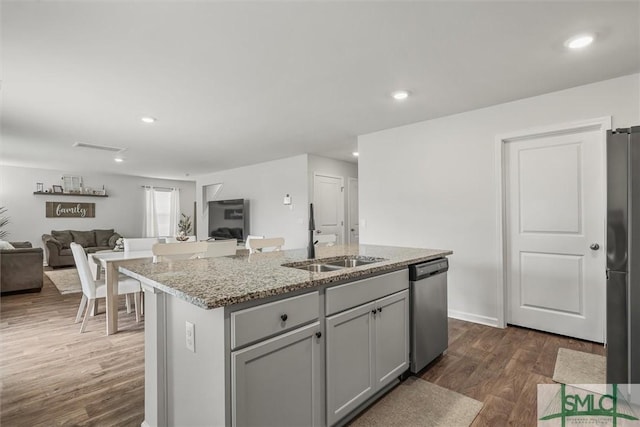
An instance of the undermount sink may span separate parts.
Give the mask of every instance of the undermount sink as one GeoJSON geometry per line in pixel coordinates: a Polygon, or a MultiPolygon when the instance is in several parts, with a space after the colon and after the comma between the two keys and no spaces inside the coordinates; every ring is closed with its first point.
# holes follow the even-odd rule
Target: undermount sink
{"type": "Polygon", "coordinates": [[[297,266],[292,266],[290,267],[306,270],[313,272],[326,272],[338,270],[342,269],[344,267],[333,265],[312,263],[314,264],[309,264],[297,266]]]}
{"type": "Polygon", "coordinates": [[[312,272],[329,272],[339,270],[345,268],[351,268],[385,261],[387,259],[361,256],[354,256],[352,255],[318,260],[314,259],[296,263],[282,264],[285,267],[295,268],[312,272]]]}
{"type": "Polygon", "coordinates": [[[364,265],[372,264],[378,262],[383,261],[383,259],[366,259],[355,257],[348,257],[350,258],[345,258],[333,261],[327,262],[325,263],[328,265],[343,267],[356,267],[364,265]]]}

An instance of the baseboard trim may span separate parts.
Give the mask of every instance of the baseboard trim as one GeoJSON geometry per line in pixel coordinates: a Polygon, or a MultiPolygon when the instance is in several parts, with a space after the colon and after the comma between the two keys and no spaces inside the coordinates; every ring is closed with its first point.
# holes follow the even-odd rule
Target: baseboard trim
{"type": "Polygon", "coordinates": [[[453,310],[448,310],[448,317],[454,318],[460,320],[481,324],[494,327],[498,327],[498,319],[490,317],[464,312],[453,310]]]}

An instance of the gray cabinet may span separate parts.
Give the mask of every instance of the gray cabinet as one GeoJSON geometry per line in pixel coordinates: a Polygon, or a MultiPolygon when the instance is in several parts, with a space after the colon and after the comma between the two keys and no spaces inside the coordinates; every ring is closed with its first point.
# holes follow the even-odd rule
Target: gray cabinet
{"type": "Polygon", "coordinates": [[[319,321],[231,353],[232,426],[320,426],[322,422],[322,410],[323,406],[322,385],[323,375],[320,328],[319,321]]]}
{"type": "Polygon", "coordinates": [[[373,318],[372,313],[375,307],[373,303],[369,303],[330,317],[326,321],[327,339],[326,343],[327,383],[327,425],[332,425],[365,401],[373,392],[375,386],[374,373],[374,362],[373,358],[374,348],[373,318]]]}
{"type": "Polygon", "coordinates": [[[391,382],[409,367],[409,310],[408,289],[383,298],[359,306],[326,318],[327,396],[327,424],[332,425],[363,403],[383,387],[391,382]]]}
{"type": "Polygon", "coordinates": [[[375,304],[376,308],[375,323],[375,377],[377,388],[382,388],[409,368],[409,294],[406,290],[379,300],[375,304]]]}

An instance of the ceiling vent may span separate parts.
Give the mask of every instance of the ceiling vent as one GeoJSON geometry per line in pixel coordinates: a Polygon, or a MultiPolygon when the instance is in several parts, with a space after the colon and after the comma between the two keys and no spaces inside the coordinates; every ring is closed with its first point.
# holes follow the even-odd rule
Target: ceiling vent
{"type": "Polygon", "coordinates": [[[91,144],[81,142],[77,142],[73,144],[73,147],[84,148],[99,150],[113,152],[121,152],[127,149],[124,148],[116,147],[99,145],[91,144]]]}

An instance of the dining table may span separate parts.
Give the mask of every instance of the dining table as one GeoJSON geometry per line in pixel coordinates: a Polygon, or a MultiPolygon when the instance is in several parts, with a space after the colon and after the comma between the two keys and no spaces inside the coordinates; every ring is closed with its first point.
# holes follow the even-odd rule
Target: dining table
{"type": "Polygon", "coordinates": [[[151,250],[144,250],[142,251],[108,251],[89,254],[93,259],[95,263],[100,265],[105,270],[106,300],[106,331],[107,335],[115,334],[118,330],[118,294],[117,290],[119,274],[119,267],[135,261],[146,260],[153,260],[153,254],[151,250]]]}

